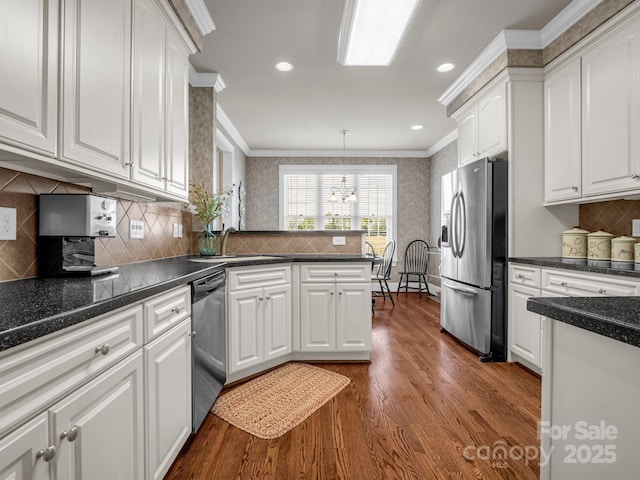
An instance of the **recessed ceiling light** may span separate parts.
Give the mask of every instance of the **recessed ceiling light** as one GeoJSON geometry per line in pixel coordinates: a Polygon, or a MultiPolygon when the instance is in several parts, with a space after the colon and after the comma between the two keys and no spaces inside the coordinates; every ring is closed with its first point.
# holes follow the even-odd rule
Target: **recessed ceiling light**
{"type": "Polygon", "coordinates": [[[275,66],[277,70],[285,72],[291,71],[294,68],[292,64],[288,62],[280,62],[275,66]]]}
{"type": "Polygon", "coordinates": [[[414,125],[409,128],[412,130],[419,130],[423,129],[423,125],[414,125]]]}
{"type": "Polygon", "coordinates": [[[442,73],[450,71],[454,69],[455,67],[456,66],[452,63],[443,63],[436,68],[437,71],[442,73]]]}

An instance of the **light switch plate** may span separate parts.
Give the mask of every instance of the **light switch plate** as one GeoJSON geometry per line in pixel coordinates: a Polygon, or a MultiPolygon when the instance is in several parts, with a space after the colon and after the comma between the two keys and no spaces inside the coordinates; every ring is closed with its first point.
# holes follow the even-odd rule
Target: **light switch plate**
{"type": "Polygon", "coordinates": [[[333,245],[346,245],[346,237],[342,236],[334,236],[333,239],[333,245]]]}
{"type": "Polygon", "coordinates": [[[144,237],[144,224],[142,221],[130,220],[130,239],[143,239],[144,237]]]}
{"type": "Polygon", "coordinates": [[[0,207],[0,240],[16,240],[16,209],[14,208],[0,207]]]}
{"type": "Polygon", "coordinates": [[[632,236],[635,237],[640,237],[640,219],[633,219],[632,222],[632,236]]]}

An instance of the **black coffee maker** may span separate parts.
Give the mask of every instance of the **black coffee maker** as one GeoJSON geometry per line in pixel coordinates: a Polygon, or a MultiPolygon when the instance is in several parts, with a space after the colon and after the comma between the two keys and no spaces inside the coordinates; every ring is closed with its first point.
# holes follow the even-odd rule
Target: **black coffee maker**
{"type": "Polygon", "coordinates": [[[95,237],[116,237],[116,201],[110,198],[87,194],[39,194],[39,224],[38,241],[39,251],[38,256],[40,277],[61,276],[91,276],[115,272],[119,268],[114,266],[95,266],[95,237]]]}

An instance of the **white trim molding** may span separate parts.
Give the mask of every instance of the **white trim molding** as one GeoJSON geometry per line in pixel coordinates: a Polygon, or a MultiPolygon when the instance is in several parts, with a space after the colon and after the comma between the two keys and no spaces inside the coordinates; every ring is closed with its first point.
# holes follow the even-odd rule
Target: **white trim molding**
{"type": "Polygon", "coordinates": [[[227,115],[222,108],[218,102],[216,109],[216,118],[219,124],[227,133],[246,156],[250,156],[250,149],[248,145],[243,138],[235,126],[227,115]]]}
{"type": "Polygon", "coordinates": [[[542,44],[542,48],[545,48],[586,14],[603,1],[601,0],[574,0],[540,30],[540,35],[542,44]]]}
{"type": "Polygon", "coordinates": [[[213,20],[203,0],[185,0],[185,3],[188,9],[195,21],[200,31],[201,35],[205,36],[216,28],[213,20]]]}
{"type": "Polygon", "coordinates": [[[441,150],[452,142],[458,138],[458,129],[456,128],[440,140],[431,146],[425,153],[426,157],[430,157],[441,150]]]}
{"type": "Polygon", "coordinates": [[[192,87],[210,87],[215,89],[216,93],[220,93],[226,86],[221,76],[218,72],[211,72],[203,73],[197,72],[193,66],[189,62],[189,82],[192,87]]]}
{"type": "Polygon", "coordinates": [[[250,150],[247,156],[252,157],[323,157],[374,158],[426,158],[426,151],[422,150],[350,150],[346,152],[342,150],[250,150]]]}

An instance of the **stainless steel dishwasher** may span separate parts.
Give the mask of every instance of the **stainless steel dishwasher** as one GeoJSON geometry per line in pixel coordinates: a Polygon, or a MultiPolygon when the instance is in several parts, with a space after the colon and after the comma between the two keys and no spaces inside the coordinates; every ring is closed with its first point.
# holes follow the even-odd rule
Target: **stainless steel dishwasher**
{"type": "Polygon", "coordinates": [[[192,401],[193,405],[192,426],[192,433],[196,433],[205,419],[222,388],[226,380],[226,343],[225,290],[226,278],[224,270],[222,270],[203,278],[192,282],[192,401]]]}

